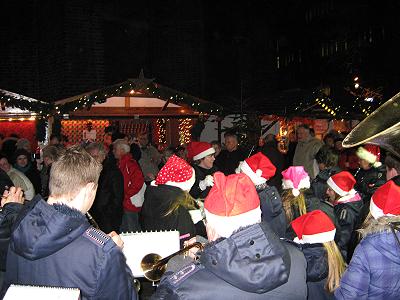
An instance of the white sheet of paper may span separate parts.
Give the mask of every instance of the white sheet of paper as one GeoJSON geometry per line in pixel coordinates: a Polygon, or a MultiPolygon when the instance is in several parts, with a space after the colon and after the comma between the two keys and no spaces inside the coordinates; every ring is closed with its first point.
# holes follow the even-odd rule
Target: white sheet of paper
{"type": "Polygon", "coordinates": [[[135,277],[143,277],[143,272],[141,269],[141,261],[144,256],[151,253],[159,254],[161,257],[165,257],[175,252],[180,250],[179,231],[161,231],[159,232],[147,232],[125,233],[121,234],[120,236],[124,243],[123,253],[124,253],[127,260],[127,265],[131,268],[132,272],[135,277]]]}
{"type": "Polygon", "coordinates": [[[49,287],[34,286],[20,285],[16,285],[12,284],[8,289],[6,294],[3,300],[19,300],[23,299],[38,300],[80,300],[80,290],[76,288],[49,287]]]}

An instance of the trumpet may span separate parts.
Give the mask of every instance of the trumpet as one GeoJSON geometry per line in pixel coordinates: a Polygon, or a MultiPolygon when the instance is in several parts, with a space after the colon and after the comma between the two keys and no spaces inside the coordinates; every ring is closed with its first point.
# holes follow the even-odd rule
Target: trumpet
{"type": "Polygon", "coordinates": [[[202,251],[204,247],[203,244],[199,242],[196,242],[164,258],[157,254],[153,253],[148,254],[144,256],[141,262],[141,268],[144,274],[144,277],[150,281],[155,282],[159,281],[166,270],[167,264],[171,258],[188,252],[188,250],[195,247],[202,251]]]}

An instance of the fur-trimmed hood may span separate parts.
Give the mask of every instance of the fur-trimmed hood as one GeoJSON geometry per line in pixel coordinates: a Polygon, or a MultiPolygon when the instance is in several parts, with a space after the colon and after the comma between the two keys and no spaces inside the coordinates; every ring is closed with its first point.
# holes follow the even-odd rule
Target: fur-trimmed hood
{"type": "MultiPolygon", "coordinates": [[[[400,246],[395,236],[392,232],[389,226],[389,222],[396,222],[400,221],[400,217],[396,216],[397,217],[384,217],[377,219],[379,220],[372,219],[368,225],[361,231],[363,238],[360,244],[365,246],[366,251],[372,251],[373,248],[379,255],[383,259],[389,261],[393,264],[400,268],[400,246]]],[[[399,240],[400,240],[400,232],[395,232],[399,240]]]]}
{"type": "Polygon", "coordinates": [[[368,235],[381,232],[391,232],[391,230],[389,224],[392,222],[400,222],[400,216],[395,216],[391,217],[382,217],[377,220],[373,218],[369,221],[365,227],[359,230],[359,231],[363,238],[367,236],[368,235]]]}

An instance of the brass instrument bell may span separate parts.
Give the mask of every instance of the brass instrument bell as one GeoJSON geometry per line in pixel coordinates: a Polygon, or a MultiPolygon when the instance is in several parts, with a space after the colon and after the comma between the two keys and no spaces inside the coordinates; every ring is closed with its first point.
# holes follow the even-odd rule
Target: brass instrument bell
{"type": "Polygon", "coordinates": [[[168,261],[175,256],[180,255],[185,253],[192,248],[196,247],[202,250],[203,248],[203,244],[199,242],[196,242],[168,256],[164,258],[157,254],[153,253],[148,254],[144,256],[141,262],[141,267],[144,273],[144,277],[150,281],[154,282],[159,281],[166,270],[168,261]]]}

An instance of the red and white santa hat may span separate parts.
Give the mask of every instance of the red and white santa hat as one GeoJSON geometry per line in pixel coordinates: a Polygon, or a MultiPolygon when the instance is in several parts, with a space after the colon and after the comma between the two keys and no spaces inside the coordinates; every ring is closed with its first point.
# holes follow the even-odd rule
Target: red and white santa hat
{"type": "Polygon", "coordinates": [[[248,176],[242,173],[226,176],[220,172],[214,173],[214,184],[204,202],[204,206],[207,224],[213,227],[216,232],[222,237],[229,237],[236,229],[261,222],[260,201],[254,185],[248,176]]]}
{"type": "Polygon", "coordinates": [[[260,152],[259,152],[246,159],[241,163],[240,168],[241,172],[246,174],[253,181],[254,185],[259,185],[264,183],[268,180],[275,175],[276,168],[268,158],[267,156],[260,152]]]}
{"type": "Polygon", "coordinates": [[[299,196],[300,192],[300,189],[305,189],[310,188],[310,178],[308,174],[305,170],[303,166],[292,166],[282,172],[282,188],[285,189],[292,189],[292,193],[295,197],[299,196]]]}
{"type": "Polygon", "coordinates": [[[207,156],[215,153],[215,150],[210,143],[204,142],[198,142],[194,141],[190,143],[189,143],[187,147],[188,153],[188,158],[191,160],[199,160],[207,156]]]}
{"type": "Polygon", "coordinates": [[[356,182],[355,178],[354,177],[350,172],[346,171],[342,171],[330,177],[327,181],[328,186],[333,190],[340,196],[355,195],[356,191],[353,189],[356,182]]]}
{"type": "Polygon", "coordinates": [[[332,221],[323,211],[319,210],[314,210],[299,217],[292,221],[291,225],[297,237],[293,241],[300,244],[308,243],[312,244],[317,243],[323,243],[333,241],[336,233],[336,229],[332,221]]]}
{"type": "Polygon", "coordinates": [[[155,181],[155,185],[161,185],[163,184],[178,187],[185,191],[189,191],[193,185],[195,181],[195,172],[193,168],[184,160],[173,154],[167,161],[165,165],[161,169],[158,174],[155,181]]]}
{"type": "Polygon", "coordinates": [[[396,216],[400,215],[400,186],[393,181],[394,180],[390,180],[377,189],[371,198],[370,207],[370,211],[372,216],[376,219],[385,216],[396,216]]]}
{"type": "Polygon", "coordinates": [[[362,147],[359,147],[356,153],[356,154],[360,159],[364,159],[365,160],[371,164],[376,168],[380,167],[382,164],[380,161],[380,150],[379,146],[371,144],[366,144],[362,147]]]}

